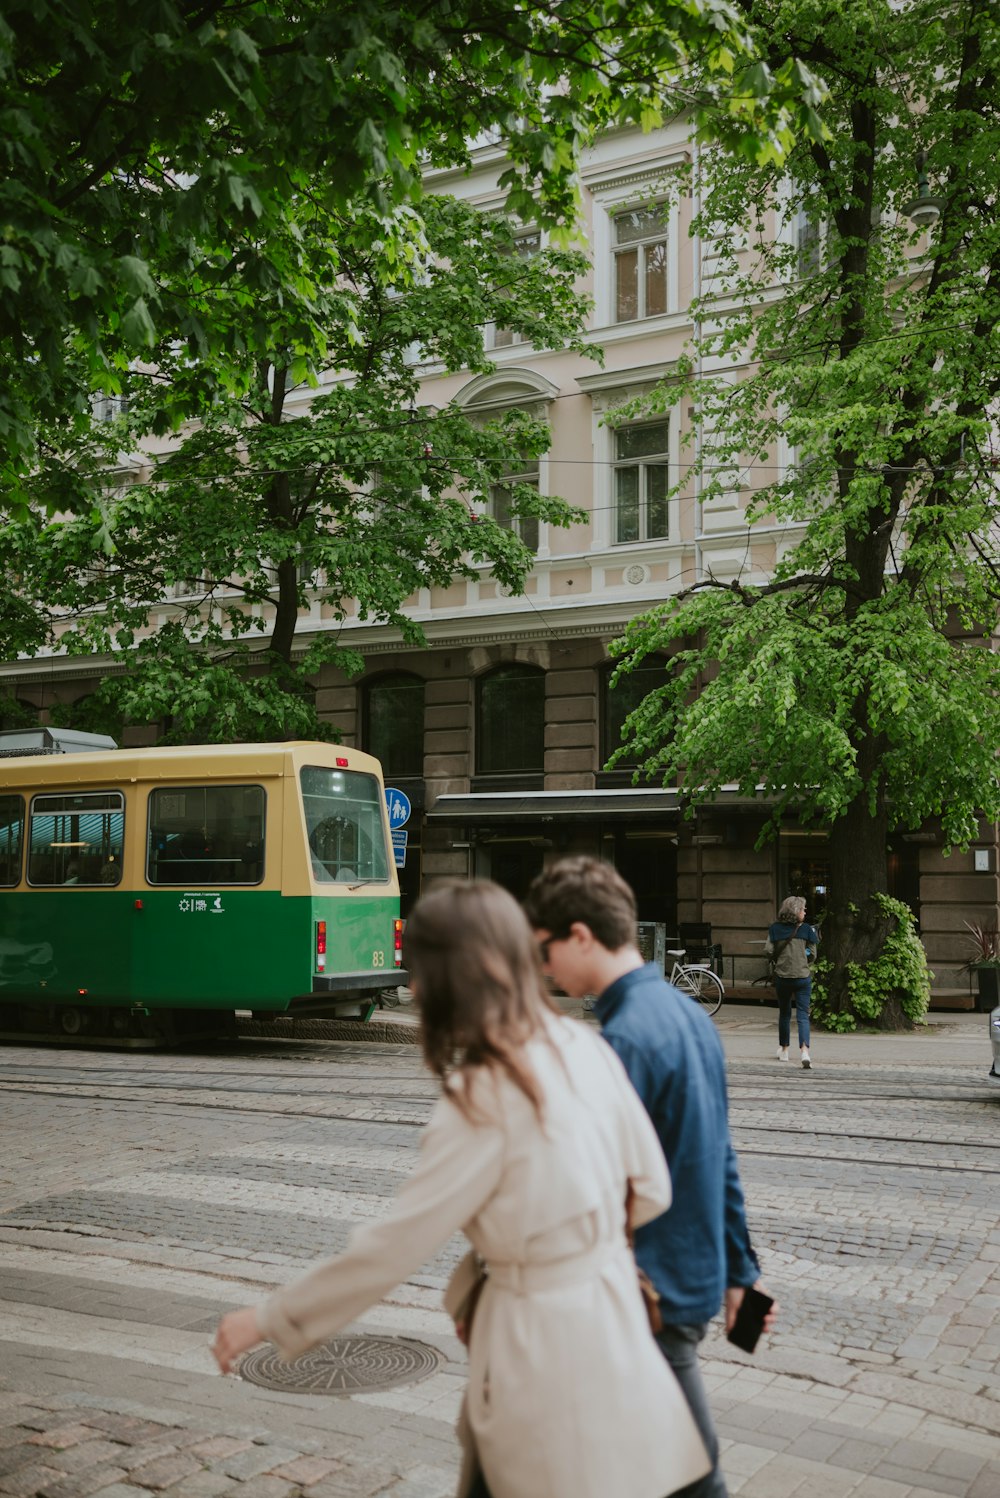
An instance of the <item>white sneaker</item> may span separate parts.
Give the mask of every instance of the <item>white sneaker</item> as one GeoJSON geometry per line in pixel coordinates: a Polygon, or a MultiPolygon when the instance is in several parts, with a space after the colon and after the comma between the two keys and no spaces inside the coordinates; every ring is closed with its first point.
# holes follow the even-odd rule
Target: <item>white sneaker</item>
{"type": "Polygon", "coordinates": [[[785,1047],[779,1046],[777,1053],[777,1059],[781,1062],[787,1062],[789,1059],[789,1049],[786,1045],[785,1047]]]}
{"type": "Polygon", "coordinates": [[[800,1048],[801,1065],[805,1069],[811,1069],[812,1065],[808,1047],[804,1046],[800,1048]]]}

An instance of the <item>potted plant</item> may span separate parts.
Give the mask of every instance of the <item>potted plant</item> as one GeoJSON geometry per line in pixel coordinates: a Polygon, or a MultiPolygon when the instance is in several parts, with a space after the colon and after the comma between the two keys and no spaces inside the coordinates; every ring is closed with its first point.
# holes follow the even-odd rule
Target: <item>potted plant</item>
{"type": "Polygon", "coordinates": [[[995,927],[985,927],[977,923],[964,922],[970,933],[968,941],[973,950],[973,954],[962,967],[961,971],[976,972],[978,989],[976,1012],[989,1013],[1000,1004],[1000,931],[995,927]]]}

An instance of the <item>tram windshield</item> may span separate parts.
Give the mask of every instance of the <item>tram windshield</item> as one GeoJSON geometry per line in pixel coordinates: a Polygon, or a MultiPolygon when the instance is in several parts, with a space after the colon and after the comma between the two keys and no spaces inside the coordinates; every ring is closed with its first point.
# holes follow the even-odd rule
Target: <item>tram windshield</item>
{"type": "Polygon", "coordinates": [[[307,766],[301,769],[301,785],[313,874],[318,881],[351,884],[388,881],[390,876],[383,819],[383,797],[377,777],[354,771],[307,766]]]}

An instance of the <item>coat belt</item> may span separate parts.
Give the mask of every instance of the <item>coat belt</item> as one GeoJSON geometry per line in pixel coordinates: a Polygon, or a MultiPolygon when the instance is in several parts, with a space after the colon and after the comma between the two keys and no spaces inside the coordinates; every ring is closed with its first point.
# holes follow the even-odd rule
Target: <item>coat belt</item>
{"type": "Polygon", "coordinates": [[[488,1262],[488,1285],[520,1295],[550,1290],[581,1283],[596,1276],[605,1267],[627,1251],[624,1235],[619,1241],[604,1241],[583,1253],[546,1261],[530,1261],[488,1262]]]}

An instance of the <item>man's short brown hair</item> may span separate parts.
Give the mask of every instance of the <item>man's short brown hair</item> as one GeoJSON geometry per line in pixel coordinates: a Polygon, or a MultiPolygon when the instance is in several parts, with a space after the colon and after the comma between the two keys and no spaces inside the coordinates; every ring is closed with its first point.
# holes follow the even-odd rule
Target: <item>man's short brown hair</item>
{"type": "Polygon", "coordinates": [[[546,930],[556,937],[567,935],[574,922],[585,923],[599,943],[612,952],[637,941],[637,910],[633,890],[610,864],[586,855],[561,859],[534,879],[523,904],[529,921],[535,930],[546,930]]]}

